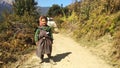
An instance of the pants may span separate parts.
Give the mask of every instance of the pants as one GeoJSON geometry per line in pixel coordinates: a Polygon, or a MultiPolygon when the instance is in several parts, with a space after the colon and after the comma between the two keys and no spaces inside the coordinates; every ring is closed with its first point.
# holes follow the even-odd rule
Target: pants
{"type": "MultiPolygon", "coordinates": [[[[48,58],[50,59],[51,58],[51,54],[47,54],[48,58]]],[[[45,55],[41,55],[41,59],[43,60],[44,56],[45,55]]]]}

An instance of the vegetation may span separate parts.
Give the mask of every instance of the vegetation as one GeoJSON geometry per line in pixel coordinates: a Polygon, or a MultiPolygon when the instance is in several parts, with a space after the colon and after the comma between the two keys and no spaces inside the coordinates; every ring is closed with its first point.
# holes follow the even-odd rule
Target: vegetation
{"type": "Polygon", "coordinates": [[[26,12],[30,15],[34,16],[37,15],[37,10],[36,12],[37,5],[36,7],[37,3],[37,2],[34,1],[36,0],[21,0],[23,1],[19,0],[15,0],[15,3],[13,4],[14,8],[13,6],[14,10],[14,11],[17,15],[21,15],[20,16],[25,14],[26,12]]]}
{"type": "Polygon", "coordinates": [[[56,4],[54,4],[53,6],[52,4],[52,8],[51,6],[48,12],[47,16],[53,17],[58,16],[62,16],[60,17],[68,15],[68,11],[69,12],[67,7],[63,8],[63,7],[56,4]]]}
{"type": "MultiPolygon", "coordinates": [[[[110,47],[107,47],[103,49],[107,52],[109,51],[107,58],[109,57],[112,62],[113,65],[117,65],[120,66],[119,64],[120,52],[120,42],[119,44],[120,38],[120,1],[118,0],[82,0],[79,2],[76,0],[76,2],[75,3],[68,6],[67,7],[69,10],[69,14],[71,15],[67,15],[66,19],[65,17],[59,18],[57,16],[56,22],[60,20],[62,20],[62,23],[58,25],[60,25],[62,30],[64,30],[70,34],[79,42],[82,40],[83,40],[88,43],[95,43],[94,46],[95,48],[98,47],[97,39],[99,42],[99,40],[107,35],[110,35],[112,37],[110,44],[112,45],[110,49],[108,50],[106,49],[110,47]]],[[[99,49],[104,46],[104,47],[108,45],[102,45],[97,49],[99,49]]],[[[93,44],[90,45],[86,44],[84,45],[87,45],[89,47],[93,46],[93,44]]],[[[111,40],[108,40],[106,41],[110,41],[111,40]]],[[[105,53],[104,51],[103,53],[105,53]]],[[[83,41],[81,42],[82,43],[83,41]]]]}
{"type": "MultiPolygon", "coordinates": [[[[66,7],[63,7],[58,5],[54,5],[49,9],[48,16],[53,17],[54,17],[55,20],[59,28],[60,28],[68,33],[74,37],[78,42],[83,43],[84,40],[85,44],[84,46],[90,47],[94,47],[94,49],[98,49],[102,51],[104,56],[104,58],[109,58],[106,60],[109,60],[112,65],[120,67],[120,41],[120,0],[83,0],[79,1],[75,0],[75,3],[70,5],[66,7]],[[101,42],[102,44],[103,45],[99,45],[101,42]],[[107,55],[104,53],[108,52],[107,55]],[[108,44],[106,45],[106,40],[108,44]],[[102,43],[104,42],[105,42],[105,44],[102,43]]],[[[32,45],[34,45],[34,28],[35,28],[37,24],[35,23],[37,18],[38,13],[36,11],[36,4],[35,0],[15,0],[14,7],[13,6],[14,12],[14,14],[9,14],[5,13],[3,16],[4,18],[0,26],[0,33],[1,31],[0,38],[0,67],[2,67],[4,65],[15,62],[20,59],[21,56],[26,54],[27,53],[31,52],[32,49],[34,49],[32,45]]]]}
{"type": "Polygon", "coordinates": [[[21,0],[16,0],[16,2],[14,4],[14,13],[12,14],[4,13],[3,16],[4,17],[2,23],[1,21],[0,30],[0,42],[1,40],[0,45],[0,68],[6,66],[10,66],[8,65],[16,62],[21,59],[24,55],[32,52],[33,49],[34,51],[34,46],[32,45],[36,45],[34,43],[34,32],[35,28],[37,25],[36,20],[36,16],[33,14],[36,13],[34,8],[35,8],[36,4],[33,4],[33,1],[35,0],[25,0],[19,1],[21,0]],[[23,2],[27,3],[27,5],[26,7],[24,3],[20,3],[23,2]],[[23,11],[19,9],[24,9],[24,11],[23,11]],[[28,5],[29,3],[29,7],[28,5]],[[21,6],[23,7],[20,7],[21,6]]]}

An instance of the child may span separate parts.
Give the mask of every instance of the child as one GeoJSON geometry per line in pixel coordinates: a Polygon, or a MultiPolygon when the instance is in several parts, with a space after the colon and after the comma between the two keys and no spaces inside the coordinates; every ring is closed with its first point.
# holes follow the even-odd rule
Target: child
{"type": "Polygon", "coordinates": [[[52,59],[51,55],[52,49],[53,37],[51,27],[50,28],[47,24],[47,17],[43,16],[42,15],[39,19],[39,26],[35,33],[35,42],[37,46],[37,56],[40,57],[41,62],[39,63],[42,63],[43,62],[44,54],[48,54],[47,55],[49,59],[50,63],[55,64],[55,63],[52,59]]]}

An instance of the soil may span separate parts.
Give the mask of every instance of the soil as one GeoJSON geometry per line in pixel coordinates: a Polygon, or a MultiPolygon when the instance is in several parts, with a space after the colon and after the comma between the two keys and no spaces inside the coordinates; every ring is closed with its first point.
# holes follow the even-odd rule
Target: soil
{"type": "Polygon", "coordinates": [[[99,57],[93,54],[91,53],[93,52],[88,51],[90,50],[81,46],[80,45],[80,44],[76,42],[72,39],[69,37],[65,37],[64,35],[58,34],[54,34],[53,52],[52,53],[53,59],[56,63],[56,65],[51,64],[48,62],[48,58],[45,54],[44,61],[46,62],[40,63],[40,59],[36,56],[36,53],[32,54],[31,58],[30,56],[29,59],[26,61],[22,63],[24,64],[19,65],[18,68],[114,68],[108,64],[103,60],[99,57]]]}

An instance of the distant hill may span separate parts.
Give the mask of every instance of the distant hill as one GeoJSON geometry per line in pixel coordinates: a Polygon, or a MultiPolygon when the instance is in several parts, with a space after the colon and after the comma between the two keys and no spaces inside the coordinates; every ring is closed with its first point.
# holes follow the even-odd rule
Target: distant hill
{"type": "Polygon", "coordinates": [[[0,0],[0,20],[2,17],[2,13],[6,11],[6,12],[11,13],[12,13],[12,1],[14,0],[0,0]]]}
{"type": "MultiPolygon", "coordinates": [[[[15,0],[0,0],[0,19],[1,17],[3,12],[7,11],[8,13],[12,13],[12,2],[15,0]]],[[[41,7],[39,5],[37,11],[42,15],[46,15],[50,7],[41,7]]]]}
{"type": "Polygon", "coordinates": [[[37,11],[42,15],[46,15],[50,7],[38,7],[37,11]]]}
{"type": "Polygon", "coordinates": [[[0,13],[1,13],[5,11],[12,12],[12,1],[14,0],[0,0],[0,13]]]}

